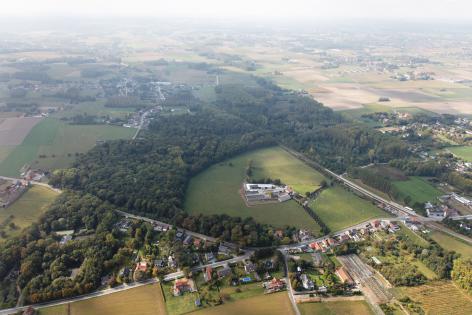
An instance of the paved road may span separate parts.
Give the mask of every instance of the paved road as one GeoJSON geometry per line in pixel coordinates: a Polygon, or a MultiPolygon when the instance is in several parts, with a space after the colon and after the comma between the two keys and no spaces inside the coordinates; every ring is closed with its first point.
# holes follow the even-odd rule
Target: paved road
{"type": "Polygon", "coordinates": [[[396,210],[399,213],[396,215],[409,216],[413,216],[416,220],[424,223],[428,226],[443,231],[443,232],[459,238],[471,244],[472,244],[472,239],[459,234],[436,222],[440,221],[439,219],[424,217],[409,209],[397,203],[385,199],[367,190],[353,182],[325,168],[298,152],[294,151],[287,147],[282,146],[285,150],[310,166],[329,175],[334,178],[344,183],[345,185],[371,199],[389,206],[392,209],[396,210]]]}
{"type": "MultiPolygon", "coordinates": [[[[239,256],[226,260],[198,266],[191,268],[191,271],[194,272],[200,271],[208,267],[215,268],[222,267],[229,264],[233,264],[247,260],[252,256],[254,252],[252,251],[248,251],[243,255],[239,256]]],[[[165,281],[169,281],[174,280],[180,278],[182,278],[184,275],[183,271],[179,271],[177,272],[165,275],[163,279],[165,281]]]]}
{"type": "Polygon", "coordinates": [[[292,307],[296,315],[301,315],[293,293],[293,289],[289,278],[288,265],[287,257],[287,253],[283,251],[280,252],[283,254],[284,258],[285,278],[286,283],[289,297],[290,301],[291,301],[292,307]]]}
{"type": "Polygon", "coordinates": [[[471,245],[472,245],[472,239],[464,235],[458,233],[436,222],[432,223],[424,224],[429,228],[443,232],[461,240],[471,245]]]}
{"type": "Polygon", "coordinates": [[[403,214],[410,215],[417,215],[414,211],[407,209],[399,204],[385,199],[367,190],[353,182],[347,179],[342,176],[337,174],[313,161],[302,154],[282,145],[285,150],[291,154],[304,162],[310,166],[316,169],[325,173],[343,183],[347,186],[356,191],[366,196],[371,199],[389,206],[393,209],[403,214]]]}

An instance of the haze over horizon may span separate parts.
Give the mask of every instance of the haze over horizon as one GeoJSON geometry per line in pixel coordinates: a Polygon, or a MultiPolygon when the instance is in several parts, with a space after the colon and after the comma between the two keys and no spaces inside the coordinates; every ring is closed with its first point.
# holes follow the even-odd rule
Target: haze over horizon
{"type": "Polygon", "coordinates": [[[175,0],[171,2],[160,0],[153,1],[145,0],[44,0],[40,1],[32,0],[18,0],[5,3],[0,5],[0,16],[9,17],[36,17],[59,16],[98,17],[171,17],[194,18],[273,18],[306,19],[315,18],[319,19],[348,18],[430,19],[463,20],[472,19],[472,2],[465,0],[418,0],[414,1],[402,0],[360,0],[356,1],[348,0],[333,0],[329,2],[322,0],[307,0],[275,1],[265,0],[253,1],[249,0],[229,1],[203,0],[198,1],[186,0],[175,0]]]}

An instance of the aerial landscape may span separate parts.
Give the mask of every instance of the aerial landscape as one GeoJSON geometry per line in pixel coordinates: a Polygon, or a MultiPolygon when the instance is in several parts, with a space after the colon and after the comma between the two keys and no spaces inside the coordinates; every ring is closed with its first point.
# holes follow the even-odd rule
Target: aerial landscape
{"type": "Polygon", "coordinates": [[[219,314],[282,315],[381,315],[472,314],[472,21],[472,5],[465,1],[348,0],[318,1],[202,1],[21,0],[0,6],[0,315],[152,315],[215,315],[219,314]]]}

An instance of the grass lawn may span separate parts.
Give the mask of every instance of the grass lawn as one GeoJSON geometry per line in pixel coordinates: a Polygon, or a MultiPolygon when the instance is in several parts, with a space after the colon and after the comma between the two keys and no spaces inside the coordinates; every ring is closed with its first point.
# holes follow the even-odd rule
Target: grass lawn
{"type": "Polygon", "coordinates": [[[14,223],[18,227],[14,230],[12,230],[8,227],[3,228],[3,229],[9,237],[19,233],[24,228],[30,225],[34,222],[46,211],[49,204],[52,203],[55,198],[58,194],[49,188],[41,186],[33,186],[9,207],[0,209],[0,224],[6,220],[14,223]]]}
{"type": "Polygon", "coordinates": [[[280,226],[290,225],[309,229],[315,233],[319,233],[319,226],[296,202],[291,201],[247,207],[239,193],[241,185],[245,178],[245,170],[249,160],[252,160],[255,167],[255,173],[261,174],[283,175],[279,178],[287,184],[299,185],[308,187],[311,179],[314,187],[316,187],[319,174],[279,148],[271,148],[253,151],[236,157],[227,161],[212,166],[192,179],[187,190],[184,208],[190,213],[195,214],[203,213],[208,215],[215,214],[225,214],[237,217],[252,217],[259,222],[280,226]],[[283,173],[273,169],[283,161],[285,168],[283,173]],[[308,173],[299,180],[292,173],[299,174],[304,172],[308,173]],[[267,159],[269,167],[265,167],[263,161],[267,159]],[[273,157],[279,154],[283,155],[283,158],[273,157]]]}
{"type": "Polygon", "coordinates": [[[233,302],[226,303],[222,305],[211,308],[204,309],[190,313],[193,315],[221,315],[219,314],[232,315],[290,315],[294,314],[290,301],[286,292],[281,292],[273,294],[261,295],[233,302]]]}
{"type": "Polygon", "coordinates": [[[463,291],[458,288],[450,281],[438,281],[415,287],[403,287],[395,289],[399,297],[406,296],[410,297],[414,301],[420,303],[426,314],[448,314],[452,315],[467,314],[472,314],[472,299],[463,291]]]}
{"type": "Polygon", "coordinates": [[[332,302],[304,303],[298,305],[299,308],[302,315],[372,315],[374,314],[371,310],[368,304],[364,301],[334,301],[332,302]]]}
{"type": "Polygon", "coordinates": [[[450,147],[446,149],[456,156],[466,161],[471,162],[472,162],[472,146],[459,146],[455,147],[450,147]]]}
{"type": "Polygon", "coordinates": [[[407,180],[403,181],[393,181],[393,184],[403,197],[410,196],[412,203],[418,203],[423,204],[429,201],[435,201],[437,197],[441,196],[444,193],[439,190],[433,186],[424,179],[420,177],[411,177],[407,180]]]}
{"type": "Polygon", "coordinates": [[[175,297],[172,293],[172,288],[174,281],[168,282],[162,282],[162,289],[164,296],[167,312],[170,315],[177,315],[187,313],[196,310],[198,306],[195,306],[195,301],[199,296],[197,292],[189,293],[185,293],[184,295],[175,297]]]}
{"type": "Polygon", "coordinates": [[[161,289],[159,284],[152,284],[143,286],[136,288],[86,300],[58,306],[41,309],[39,315],[81,315],[85,314],[90,315],[125,315],[129,314],[152,315],[156,314],[163,315],[167,314],[161,289]]]}
{"type": "Polygon", "coordinates": [[[472,258],[472,246],[466,243],[461,240],[447,234],[443,232],[435,230],[431,232],[430,237],[435,241],[442,247],[447,250],[452,251],[459,253],[466,258],[472,258]]]}
{"type": "Polygon", "coordinates": [[[75,159],[75,153],[85,153],[95,145],[97,140],[110,140],[124,138],[128,139],[132,137],[135,131],[134,129],[115,126],[103,125],[70,125],[53,118],[47,118],[38,123],[23,140],[22,144],[14,148],[0,164],[0,175],[15,177],[19,175],[19,171],[26,163],[36,168],[43,168],[47,169],[59,167],[65,167],[75,159]],[[40,153],[46,155],[46,158],[39,158],[40,153]]]}
{"type": "Polygon", "coordinates": [[[389,217],[390,215],[378,208],[369,201],[365,200],[350,192],[340,186],[336,186],[323,190],[321,193],[310,205],[314,211],[318,214],[324,223],[334,232],[355,224],[374,218],[389,217]]]}
{"type": "Polygon", "coordinates": [[[228,294],[229,296],[229,300],[227,301],[235,301],[259,295],[263,295],[264,293],[264,289],[262,286],[261,282],[257,282],[248,284],[242,285],[240,285],[236,287],[231,286],[225,287],[220,289],[220,293],[224,295],[224,294],[228,294]],[[241,292],[236,292],[236,291],[239,287],[240,291],[241,292]]]}

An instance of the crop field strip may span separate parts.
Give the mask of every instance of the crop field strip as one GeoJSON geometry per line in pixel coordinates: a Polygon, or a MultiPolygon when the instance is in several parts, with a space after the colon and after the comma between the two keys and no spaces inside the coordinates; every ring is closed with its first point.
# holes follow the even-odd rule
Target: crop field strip
{"type": "Polygon", "coordinates": [[[293,315],[294,313],[292,306],[288,297],[287,292],[280,292],[271,294],[262,295],[227,303],[211,308],[205,309],[190,313],[188,314],[197,315],[218,315],[222,314],[229,315],[254,314],[261,315],[293,315]]]}
{"type": "Polygon", "coordinates": [[[415,287],[402,288],[402,291],[413,300],[421,303],[421,305],[427,314],[436,315],[442,315],[446,314],[455,315],[472,314],[472,298],[458,288],[451,282],[438,282],[440,281],[415,287]]]}
{"type": "Polygon", "coordinates": [[[47,118],[35,125],[24,139],[21,144],[13,148],[0,164],[0,175],[15,177],[19,176],[19,170],[26,164],[38,168],[50,169],[57,167],[67,167],[75,158],[76,153],[85,153],[95,145],[97,140],[130,139],[135,131],[134,129],[115,126],[101,125],[70,125],[53,118],[47,118]],[[39,155],[43,156],[41,159],[39,155]]]}
{"type": "Polygon", "coordinates": [[[299,308],[302,315],[372,315],[374,314],[367,303],[364,301],[334,301],[332,302],[303,303],[297,305],[299,308]]]}
{"type": "Polygon", "coordinates": [[[62,305],[45,308],[40,310],[39,315],[126,315],[130,314],[151,315],[167,315],[165,304],[159,284],[151,284],[103,296],[62,305]]]}

